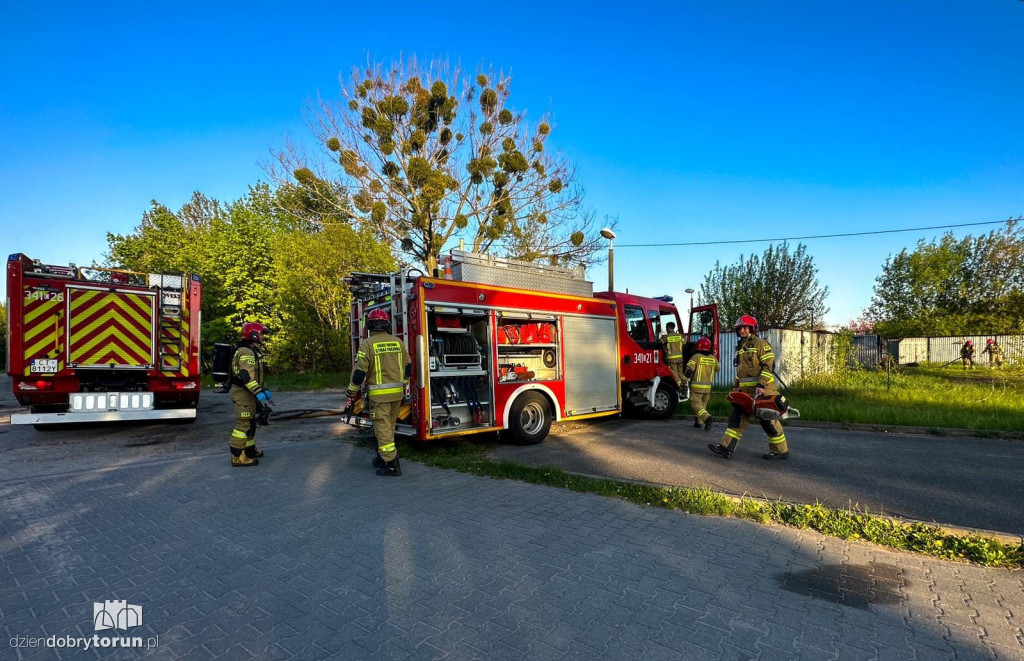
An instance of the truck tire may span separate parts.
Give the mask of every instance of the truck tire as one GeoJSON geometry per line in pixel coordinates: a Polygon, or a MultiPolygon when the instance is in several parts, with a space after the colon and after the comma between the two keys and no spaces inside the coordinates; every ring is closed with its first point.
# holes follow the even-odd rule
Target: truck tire
{"type": "Polygon", "coordinates": [[[538,392],[526,392],[519,396],[512,405],[510,410],[509,427],[516,443],[520,445],[531,445],[541,443],[549,432],[553,419],[549,400],[538,392]]]}
{"type": "Polygon", "coordinates": [[[651,419],[666,419],[674,415],[678,402],[678,395],[675,388],[663,382],[658,387],[654,399],[654,406],[649,408],[647,417],[651,419]]]}

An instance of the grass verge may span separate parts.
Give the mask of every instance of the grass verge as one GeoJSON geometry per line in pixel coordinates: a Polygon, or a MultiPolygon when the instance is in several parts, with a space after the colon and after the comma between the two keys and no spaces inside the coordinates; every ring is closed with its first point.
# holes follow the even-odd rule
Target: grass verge
{"type": "MultiPolygon", "coordinates": [[[[1018,367],[995,370],[984,368],[968,371],[954,365],[943,367],[927,366],[904,368],[890,374],[872,370],[851,370],[808,377],[783,390],[792,405],[801,410],[801,420],[826,422],[921,427],[932,429],[952,428],[1021,433],[1024,429],[1024,369],[1018,367]]],[[[730,406],[725,400],[726,392],[714,391],[707,409],[715,416],[728,417],[730,406]]],[[[678,414],[692,415],[688,403],[678,408],[678,414]]]]}
{"type": "Polygon", "coordinates": [[[939,558],[969,561],[983,566],[1013,568],[1024,567],[1024,544],[1014,546],[977,535],[954,535],[927,524],[901,522],[855,509],[835,509],[820,504],[798,505],[781,502],[768,502],[747,498],[736,499],[704,488],[668,488],[573,475],[552,467],[531,467],[506,460],[495,462],[486,456],[489,445],[460,443],[446,446],[418,447],[409,443],[402,447],[402,457],[431,466],[501,479],[510,479],[621,499],[636,504],[683,511],[693,514],[737,517],[764,524],[773,523],[815,531],[843,539],[860,539],[895,549],[916,552],[939,558]]]}

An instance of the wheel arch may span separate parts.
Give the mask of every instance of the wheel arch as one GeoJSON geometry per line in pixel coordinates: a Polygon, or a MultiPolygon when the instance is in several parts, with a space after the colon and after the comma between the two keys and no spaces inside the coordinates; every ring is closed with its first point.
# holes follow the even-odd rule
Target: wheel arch
{"type": "Polygon", "coordinates": [[[546,397],[551,405],[553,413],[553,422],[558,422],[562,419],[561,412],[561,408],[558,403],[558,399],[550,388],[542,384],[526,384],[514,390],[506,400],[502,417],[502,428],[507,429],[509,428],[510,413],[512,406],[517,399],[526,392],[533,391],[539,392],[546,397]]]}

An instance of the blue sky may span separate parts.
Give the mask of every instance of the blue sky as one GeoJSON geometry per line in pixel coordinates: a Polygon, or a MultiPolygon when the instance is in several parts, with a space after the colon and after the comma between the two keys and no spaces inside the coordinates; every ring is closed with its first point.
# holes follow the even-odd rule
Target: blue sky
{"type": "MultiPolygon", "coordinates": [[[[656,3],[476,3],[220,3],[175,5],[20,3],[5,10],[0,39],[0,253],[22,252],[51,263],[88,263],[103,256],[106,232],[128,233],[154,198],[175,210],[197,190],[226,202],[268,177],[261,165],[288,136],[307,139],[300,109],[316,93],[335,94],[338,77],[371,58],[388,62],[401,54],[448,58],[469,71],[488,64],[513,74],[511,106],[535,118],[552,115],[552,145],[577,165],[589,208],[618,220],[615,285],[649,295],[669,293],[685,300],[684,288],[698,286],[717,259],[728,265],[768,244],[691,247],[629,247],[638,244],[793,236],[995,221],[1024,213],[1024,75],[1019,47],[1024,33],[1024,2],[682,2],[656,3]]],[[[828,321],[842,324],[861,313],[886,256],[943,231],[805,241],[830,292],[828,321]]],[[[589,271],[599,289],[606,284],[606,266],[589,271]]],[[[985,233],[994,226],[956,230],[957,235],[985,233]]]]}

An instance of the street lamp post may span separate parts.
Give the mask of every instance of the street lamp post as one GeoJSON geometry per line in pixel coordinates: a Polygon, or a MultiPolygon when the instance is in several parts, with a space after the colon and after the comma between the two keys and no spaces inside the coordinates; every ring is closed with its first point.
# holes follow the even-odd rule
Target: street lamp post
{"type": "Polygon", "coordinates": [[[688,288],[684,291],[690,295],[689,310],[689,319],[688,323],[690,327],[687,331],[692,335],[693,331],[692,324],[693,296],[695,290],[691,288],[688,288]]]}
{"type": "Polygon", "coordinates": [[[608,291],[614,291],[614,258],[613,241],[616,237],[616,234],[609,228],[602,228],[600,231],[601,236],[609,240],[608,257],[608,291]]]}

